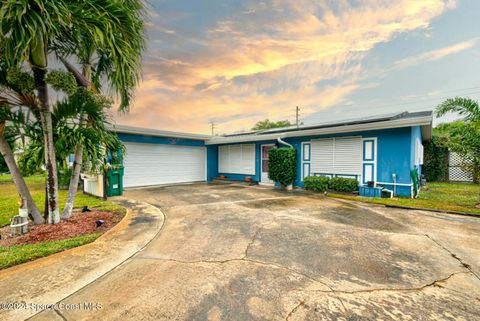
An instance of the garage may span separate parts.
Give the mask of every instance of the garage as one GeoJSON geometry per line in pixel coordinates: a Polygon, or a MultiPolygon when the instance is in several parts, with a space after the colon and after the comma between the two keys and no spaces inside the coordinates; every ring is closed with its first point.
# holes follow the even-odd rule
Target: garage
{"type": "Polygon", "coordinates": [[[135,187],[179,183],[206,181],[206,148],[199,146],[191,146],[160,144],[154,144],[130,142],[125,142],[126,152],[124,159],[124,174],[123,183],[124,187],[135,187]]]}

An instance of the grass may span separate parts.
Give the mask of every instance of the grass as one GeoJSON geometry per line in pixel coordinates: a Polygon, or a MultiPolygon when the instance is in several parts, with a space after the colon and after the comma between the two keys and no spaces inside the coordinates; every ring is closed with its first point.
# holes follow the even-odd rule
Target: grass
{"type": "MultiPolygon", "coordinates": [[[[0,246],[0,269],[4,269],[19,264],[30,261],[72,248],[92,242],[100,236],[100,233],[93,233],[66,239],[34,244],[5,247],[0,246]]],[[[10,175],[0,175],[0,227],[10,224],[10,218],[18,214],[18,205],[19,197],[10,175]]],[[[80,191],[77,195],[74,208],[80,208],[84,206],[107,212],[125,212],[124,208],[114,203],[90,196],[84,194],[80,191]]],[[[45,201],[45,178],[42,174],[25,178],[27,184],[34,200],[41,211],[43,212],[45,201]]],[[[59,195],[60,209],[65,202],[67,194],[67,190],[60,190],[59,195]]]]}
{"type": "Polygon", "coordinates": [[[13,246],[9,247],[0,247],[0,269],[4,269],[16,265],[43,257],[92,242],[100,236],[100,233],[93,233],[68,239],[34,244],[13,246]]]}
{"type": "Polygon", "coordinates": [[[421,189],[418,199],[402,198],[397,198],[387,199],[362,197],[351,195],[329,194],[330,197],[339,198],[370,203],[389,205],[396,205],[413,207],[440,210],[454,211],[480,215],[480,209],[474,207],[479,201],[480,185],[476,184],[448,183],[428,183],[426,187],[421,189]]]}
{"type": "MultiPolygon", "coordinates": [[[[18,214],[18,205],[19,197],[10,175],[0,175],[0,227],[10,224],[10,218],[18,214]]],[[[77,195],[74,207],[79,208],[86,206],[100,210],[113,212],[118,211],[125,211],[122,207],[114,203],[90,196],[79,192],[77,195]]],[[[34,176],[26,177],[25,179],[34,200],[41,212],[44,210],[45,198],[45,177],[42,175],[36,175],[34,176]]],[[[59,197],[60,211],[65,203],[67,192],[66,190],[59,190],[59,197]]]]}

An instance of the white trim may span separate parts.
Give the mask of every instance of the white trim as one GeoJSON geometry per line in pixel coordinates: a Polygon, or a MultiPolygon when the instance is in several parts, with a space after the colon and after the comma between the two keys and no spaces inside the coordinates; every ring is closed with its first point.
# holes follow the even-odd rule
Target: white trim
{"type": "Polygon", "coordinates": [[[424,117],[418,117],[411,119],[401,119],[371,123],[360,124],[339,126],[324,128],[310,129],[279,133],[275,134],[257,135],[243,135],[228,137],[214,137],[206,140],[205,143],[207,145],[240,142],[248,142],[266,140],[275,140],[280,137],[281,138],[307,136],[311,136],[329,134],[344,133],[362,131],[407,127],[425,125],[423,126],[432,125],[432,116],[428,116],[424,117]]]}
{"type": "Polygon", "coordinates": [[[378,137],[362,137],[362,185],[363,183],[363,165],[366,164],[373,164],[374,167],[373,172],[373,181],[378,184],[377,179],[377,174],[378,170],[377,166],[378,152],[378,146],[377,148],[378,142],[378,137]],[[373,140],[374,142],[373,151],[374,155],[373,161],[367,161],[363,160],[364,144],[365,139],[366,140],[373,140]]]}
{"type": "Polygon", "coordinates": [[[303,182],[305,177],[304,172],[304,164],[309,164],[310,175],[311,173],[311,141],[303,141],[305,142],[301,142],[301,151],[300,155],[301,159],[301,172],[300,181],[303,182]],[[307,144],[309,145],[309,160],[304,160],[304,150],[305,152],[304,145],[307,144]]]}
{"type": "Polygon", "coordinates": [[[402,183],[397,183],[389,182],[391,183],[383,182],[377,182],[377,184],[384,185],[389,185],[404,186],[413,186],[413,184],[412,183],[408,184],[402,183]]]}
{"type": "Polygon", "coordinates": [[[189,139],[204,140],[211,138],[213,136],[200,134],[186,133],[160,130],[145,128],[131,126],[121,125],[117,125],[113,126],[108,126],[109,129],[117,133],[136,134],[153,136],[162,137],[168,137],[189,139]]]}

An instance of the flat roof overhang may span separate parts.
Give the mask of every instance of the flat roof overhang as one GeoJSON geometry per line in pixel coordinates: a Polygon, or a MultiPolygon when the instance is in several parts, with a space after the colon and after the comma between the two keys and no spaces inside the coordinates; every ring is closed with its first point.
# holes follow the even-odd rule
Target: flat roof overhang
{"type": "Polygon", "coordinates": [[[152,129],[137,127],[121,125],[116,125],[114,126],[109,126],[109,129],[117,133],[128,134],[142,135],[158,137],[181,138],[185,139],[200,140],[204,141],[212,136],[208,135],[196,134],[168,131],[152,129]]]}
{"type": "Polygon", "coordinates": [[[430,116],[419,117],[384,121],[349,125],[343,125],[321,128],[300,130],[268,134],[250,135],[242,135],[226,137],[216,136],[206,140],[206,145],[213,145],[233,143],[248,142],[271,140],[275,140],[279,138],[325,135],[331,134],[344,133],[363,131],[388,129],[397,128],[417,126],[421,126],[422,132],[423,140],[430,140],[432,136],[432,122],[433,118],[430,114],[430,116]]]}

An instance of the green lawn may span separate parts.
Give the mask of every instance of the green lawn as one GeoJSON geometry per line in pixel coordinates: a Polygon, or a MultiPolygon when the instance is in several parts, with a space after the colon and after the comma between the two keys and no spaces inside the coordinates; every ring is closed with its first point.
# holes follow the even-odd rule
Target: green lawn
{"type": "MultiPolygon", "coordinates": [[[[35,244],[6,247],[0,246],[0,269],[2,269],[29,261],[55,253],[92,242],[102,234],[99,233],[94,233],[63,240],[58,240],[35,244]]],[[[11,216],[18,215],[18,203],[19,197],[10,175],[0,175],[0,226],[9,225],[11,216]]],[[[109,212],[125,212],[124,208],[114,203],[83,194],[84,193],[78,192],[74,208],[80,208],[87,205],[91,208],[109,212]]],[[[26,177],[26,182],[39,209],[43,212],[45,199],[45,177],[41,175],[26,177]]],[[[59,190],[60,210],[64,204],[67,194],[67,190],[59,190]]]]}
{"type": "Polygon", "coordinates": [[[396,205],[423,208],[441,210],[454,211],[480,215],[480,209],[474,207],[479,201],[480,185],[476,184],[448,183],[428,183],[426,187],[421,189],[418,199],[401,198],[383,199],[362,197],[350,195],[328,194],[331,197],[346,199],[370,203],[389,205],[396,205]]]}
{"type": "Polygon", "coordinates": [[[7,247],[0,246],[0,269],[4,269],[16,265],[29,261],[30,261],[72,248],[92,242],[101,235],[99,233],[93,233],[68,239],[27,245],[22,245],[7,247]]]}
{"type": "MultiPolygon", "coordinates": [[[[10,175],[0,175],[0,227],[10,224],[10,218],[15,215],[18,215],[18,205],[19,197],[10,175]]],[[[80,208],[87,205],[91,208],[95,207],[100,210],[109,211],[123,211],[122,207],[111,202],[102,200],[91,196],[85,195],[80,191],[77,195],[75,204],[75,208],[80,208]]],[[[34,200],[41,212],[44,212],[45,196],[45,177],[42,175],[36,175],[25,179],[34,200]]],[[[67,192],[66,190],[60,190],[59,194],[60,210],[61,211],[65,203],[67,192]]]]}

